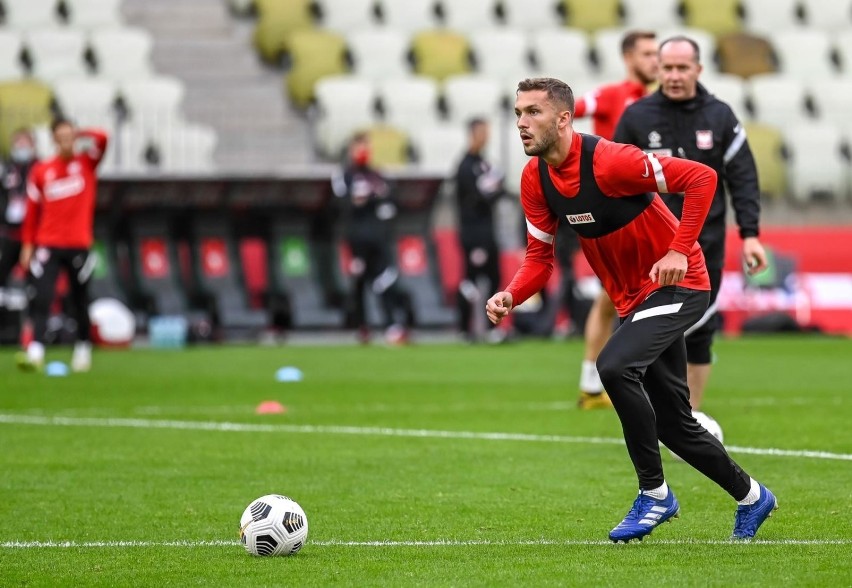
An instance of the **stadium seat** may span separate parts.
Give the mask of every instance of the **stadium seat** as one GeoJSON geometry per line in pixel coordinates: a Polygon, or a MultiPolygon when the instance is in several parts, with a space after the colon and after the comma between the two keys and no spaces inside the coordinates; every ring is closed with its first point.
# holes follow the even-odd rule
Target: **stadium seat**
{"type": "Polygon", "coordinates": [[[594,71],[590,57],[590,47],[588,39],[585,33],[577,29],[562,28],[564,29],[546,29],[530,36],[530,42],[538,71],[543,75],[559,78],[572,85],[575,78],[588,78],[594,75],[594,71]]]}
{"type": "Polygon", "coordinates": [[[495,0],[439,0],[439,4],[443,18],[443,25],[448,28],[460,31],[467,31],[493,28],[499,24],[497,17],[496,4],[495,0]]]}
{"type": "Polygon", "coordinates": [[[832,52],[831,39],[827,32],[813,28],[799,30],[772,32],[770,38],[778,60],[778,71],[784,75],[798,77],[804,80],[814,80],[835,77],[837,73],[832,61],[832,52]]]}
{"type": "Polygon", "coordinates": [[[670,29],[665,29],[658,32],[658,39],[661,43],[670,38],[676,36],[685,36],[696,42],[699,47],[701,64],[702,64],[706,73],[715,73],[718,69],[718,65],[716,60],[717,46],[716,38],[710,33],[704,30],[691,27],[678,27],[670,29]]]}
{"type": "Polygon", "coordinates": [[[773,74],[753,76],[748,82],[750,99],[754,110],[754,118],[758,121],[780,127],[799,123],[807,119],[806,100],[806,87],[803,81],[795,77],[773,74]]]}
{"type": "Polygon", "coordinates": [[[833,44],[839,63],[842,75],[849,76],[852,72],[852,30],[845,31],[836,33],[833,38],[833,44]]]}
{"type": "Polygon", "coordinates": [[[409,135],[414,133],[417,129],[434,126],[438,123],[438,100],[439,94],[438,85],[433,78],[419,76],[413,76],[404,78],[383,80],[378,86],[378,92],[385,122],[404,131],[409,135]]]}
{"type": "Polygon", "coordinates": [[[343,328],[345,319],[343,310],[332,305],[330,299],[336,296],[341,289],[338,283],[336,257],[330,244],[316,241],[310,236],[310,219],[289,213],[273,214],[269,220],[267,241],[268,246],[271,298],[274,313],[283,307],[286,325],[295,329],[310,328],[343,328]]]}
{"type": "Polygon", "coordinates": [[[412,137],[412,142],[416,156],[419,169],[425,173],[433,173],[448,177],[455,173],[459,161],[467,145],[467,134],[464,125],[446,123],[419,129],[412,137]]]}
{"type": "Polygon", "coordinates": [[[355,76],[329,76],[318,81],[315,87],[315,95],[318,114],[316,127],[318,144],[324,155],[335,159],[340,158],[346,145],[355,131],[365,129],[373,125],[376,119],[376,87],[371,81],[355,76]]]}
{"type": "Polygon", "coordinates": [[[24,71],[23,64],[21,58],[23,47],[23,42],[20,32],[9,30],[0,30],[0,81],[12,80],[16,80],[24,76],[24,71]]]}
{"type": "Polygon", "coordinates": [[[25,42],[27,54],[32,64],[32,72],[33,76],[48,83],[52,83],[61,77],[81,77],[89,74],[84,59],[84,53],[86,42],[82,32],[71,29],[61,29],[56,28],[35,30],[25,33],[25,42]]]}
{"type": "Polygon", "coordinates": [[[813,103],[819,120],[823,123],[835,124],[845,128],[852,126],[852,85],[852,79],[845,78],[841,79],[821,80],[810,83],[810,96],[813,103]]]}
{"type": "Polygon", "coordinates": [[[120,9],[122,0],[64,0],[68,15],[68,24],[74,28],[90,30],[97,28],[121,26],[122,20],[120,9]]]}
{"type": "Polygon", "coordinates": [[[677,27],[680,23],[680,17],[678,11],[680,0],[621,0],[624,11],[624,26],[633,29],[654,31],[661,29],[677,27]]]}
{"type": "Polygon", "coordinates": [[[772,31],[788,30],[803,26],[798,16],[799,0],[741,0],[744,12],[744,22],[746,30],[752,34],[763,35],[772,31]]]}
{"type": "Polygon", "coordinates": [[[378,5],[384,26],[390,29],[411,34],[417,31],[435,28],[438,24],[435,12],[434,0],[379,0],[378,5]]]}
{"type": "Polygon", "coordinates": [[[471,68],[468,42],[463,35],[444,29],[417,32],[412,41],[412,54],[414,61],[414,71],[419,75],[429,76],[441,81],[452,75],[467,73],[471,68]]]}
{"type": "Polygon", "coordinates": [[[167,128],[172,125],[179,124],[183,121],[182,105],[185,94],[184,84],[176,78],[162,76],[158,77],[126,81],[120,84],[120,96],[129,113],[130,119],[135,125],[147,129],[156,130],[167,128]]]}
{"type": "Polygon", "coordinates": [[[379,169],[398,168],[409,164],[409,139],[405,132],[395,127],[384,124],[378,124],[370,127],[366,131],[368,136],[371,149],[370,163],[379,169]]]}
{"type": "Polygon", "coordinates": [[[506,26],[529,33],[537,33],[545,29],[562,28],[563,21],[557,9],[558,0],[502,0],[502,10],[506,26]]]}
{"type": "Polygon", "coordinates": [[[625,75],[625,69],[621,49],[622,38],[630,29],[620,28],[608,28],[597,31],[594,35],[593,46],[597,73],[603,79],[613,81],[623,79],[625,75]]]}
{"type": "Polygon", "coordinates": [[[689,27],[705,30],[712,35],[719,36],[740,31],[742,27],[739,0],[683,0],[684,24],[689,27]]]}
{"type": "Polygon", "coordinates": [[[118,81],[135,79],[152,76],[151,57],[153,41],[150,33],[143,29],[137,28],[110,28],[94,30],[90,37],[90,45],[96,66],[96,72],[98,76],[118,81]]]}
{"type": "Polygon", "coordinates": [[[278,63],[282,54],[289,52],[289,39],[294,32],[313,29],[314,23],[311,8],[312,0],[256,0],[255,3],[258,14],[258,18],[253,37],[254,44],[262,58],[269,63],[278,63]]]}
{"type": "Polygon", "coordinates": [[[743,125],[756,163],[761,193],[772,198],[779,198],[788,194],[787,164],[784,158],[784,143],[782,134],[777,127],[754,122],[747,122],[743,125]]]}
{"type": "Polygon", "coordinates": [[[319,24],[324,28],[345,34],[353,30],[361,30],[374,27],[377,23],[375,16],[373,0],[316,0],[320,15],[319,24]]]}
{"type": "Polygon", "coordinates": [[[357,30],[347,36],[347,44],[352,62],[353,74],[374,80],[398,78],[408,75],[411,68],[408,59],[408,51],[410,43],[409,34],[391,29],[357,30]]]}
{"type": "Polygon", "coordinates": [[[152,142],[159,154],[159,170],[163,172],[186,174],[206,174],[216,171],[214,155],[218,142],[218,137],[214,128],[205,125],[191,124],[185,123],[169,126],[162,133],[152,136],[152,142]]]}
{"type": "Polygon", "coordinates": [[[783,128],[785,144],[791,156],[788,165],[790,176],[791,195],[799,202],[810,202],[814,200],[827,198],[837,201],[847,197],[849,189],[849,166],[842,154],[842,131],[835,125],[809,123],[802,125],[788,125],[783,128]]]}
{"type": "Polygon", "coordinates": [[[748,117],[747,100],[748,95],[746,82],[741,78],[737,76],[729,74],[709,74],[700,76],[699,81],[706,87],[709,92],[728,104],[732,109],[740,121],[744,120],[748,117]]]}
{"type": "Polygon", "coordinates": [[[139,174],[149,172],[152,165],[147,159],[149,149],[153,149],[155,145],[151,138],[151,130],[142,128],[131,123],[126,123],[114,130],[110,138],[105,155],[99,166],[99,173],[104,176],[118,173],[125,174],[139,174]]]}
{"type": "Polygon", "coordinates": [[[342,36],[332,32],[320,30],[312,31],[304,30],[293,33],[290,40],[290,53],[292,61],[292,68],[286,77],[286,87],[294,104],[299,107],[306,107],[314,97],[314,87],[317,81],[326,76],[342,74],[347,70],[345,59],[345,42],[342,36]]]}
{"type": "Polygon", "coordinates": [[[5,27],[20,30],[31,30],[37,28],[45,28],[54,27],[59,24],[58,15],[58,0],[2,0],[5,17],[5,27]]]}
{"type": "Polygon", "coordinates": [[[0,83],[0,154],[4,155],[8,154],[11,135],[16,129],[48,124],[52,117],[51,105],[54,98],[49,87],[37,81],[9,81],[0,83]]]}
{"type": "Polygon", "coordinates": [[[533,68],[530,62],[530,49],[527,43],[527,37],[519,31],[508,29],[491,29],[472,32],[469,36],[475,69],[479,74],[491,77],[502,82],[509,80],[518,80],[533,76],[533,68]]]}
{"type": "Polygon", "coordinates": [[[498,81],[490,77],[475,75],[460,75],[447,78],[444,83],[443,94],[450,121],[463,126],[471,119],[475,117],[480,117],[488,119],[498,118],[502,115],[503,100],[501,87],[498,81]]]}
{"type": "Polygon", "coordinates": [[[824,31],[843,31],[849,29],[852,24],[852,0],[800,0],[803,10],[805,20],[809,28],[824,31]]]}
{"type": "Polygon", "coordinates": [[[77,78],[75,79],[63,79],[55,83],[53,88],[58,107],[65,117],[69,117],[81,126],[96,126],[106,128],[112,128],[116,121],[116,101],[118,94],[117,84],[109,80],[94,78],[77,78]]]}
{"type": "Polygon", "coordinates": [[[619,12],[619,0],[561,0],[561,5],[564,12],[566,26],[581,29],[590,33],[602,29],[621,26],[621,18],[619,12]]]}
{"type": "Polygon", "coordinates": [[[202,295],[213,302],[214,314],[214,324],[228,332],[255,333],[265,328],[269,323],[266,311],[250,308],[245,290],[236,240],[228,216],[216,213],[196,212],[190,216],[190,245],[194,277],[202,295]]]}
{"type": "Polygon", "coordinates": [[[772,73],[776,71],[777,67],[771,43],[764,37],[745,32],[722,35],[718,40],[717,49],[720,72],[736,75],[745,78],[759,74],[772,73]]]}

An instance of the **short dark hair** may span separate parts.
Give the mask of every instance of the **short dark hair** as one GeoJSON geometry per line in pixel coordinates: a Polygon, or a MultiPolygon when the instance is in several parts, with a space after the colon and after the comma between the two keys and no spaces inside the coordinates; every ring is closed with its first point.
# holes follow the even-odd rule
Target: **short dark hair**
{"type": "Polygon", "coordinates": [[[660,44],[659,48],[660,52],[666,44],[674,42],[685,42],[691,45],[694,51],[695,59],[695,63],[701,63],[700,58],[700,48],[697,42],[693,39],[687,36],[683,35],[676,35],[666,39],[660,44]]]}
{"type": "Polygon", "coordinates": [[[74,127],[74,123],[69,119],[62,117],[58,117],[52,120],[51,127],[51,132],[55,133],[60,126],[67,125],[74,127]]]}
{"type": "Polygon", "coordinates": [[[475,117],[470,119],[467,124],[468,132],[471,133],[479,126],[488,124],[487,120],[481,117],[475,117]]]}
{"type": "Polygon", "coordinates": [[[639,40],[651,39],[650,40],[656,39],[656,33],[652,31],[640,30],[631,31],[624,35],[621,44],[621,50],[623,55],[628,53],[634,49],[639,40]]]}
{"type": "Polygon", "coordinates": [[[573,92],[569,85],[562,81],[554,78],[527,78],[518,83],[517,92],[536,91],[546,91],[549,100],[562,105],[570,112],[573,118],[575,107],[575,101],[573,92]]]}

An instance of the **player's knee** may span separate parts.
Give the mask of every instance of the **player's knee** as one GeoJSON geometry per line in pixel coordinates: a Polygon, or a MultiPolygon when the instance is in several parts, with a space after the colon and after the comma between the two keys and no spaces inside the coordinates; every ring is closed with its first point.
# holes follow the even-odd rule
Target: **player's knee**
{"type": "Polygon", "coordinates": [[[617,354],[610,352],[605,348],[598,357],[596,364],[600,379],[603,384],[605,389],[610,390],[616,387],[619,379],[622,378],[627,368],[627,363],[620,358],[617,354]]]}

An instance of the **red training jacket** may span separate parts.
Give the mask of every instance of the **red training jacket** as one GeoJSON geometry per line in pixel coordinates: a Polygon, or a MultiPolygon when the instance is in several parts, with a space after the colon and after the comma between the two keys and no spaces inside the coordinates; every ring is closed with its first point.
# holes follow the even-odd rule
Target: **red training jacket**
{"type": "Polygon", "coordinates": [[[647,94],[646,86],[641,83],[629,80],[621,82],[602,86],[592,91],[586,93],[575,102],[575,118],[581,118],[587,116],[593,117],[593,130],[595,134],[608,140],[612,140],[615,130],[623,112],[631,104],[647,94]]]}

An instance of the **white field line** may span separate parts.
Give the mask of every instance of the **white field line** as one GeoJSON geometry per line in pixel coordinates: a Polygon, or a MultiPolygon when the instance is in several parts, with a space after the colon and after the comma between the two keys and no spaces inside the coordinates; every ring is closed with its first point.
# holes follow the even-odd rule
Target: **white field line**
{"type": "MultiPolygon", "coordinates": [[[[331,434],[369,436],[456,439],[496,441],[515,441],[549,443],[594,444],[622,445],[624,441],[619,438],[570,436],[496,432],[451,431],[417,429],[401,429],[378,427],[362,427],[323,425],[260,424],[205,421],[158,420],[122,418],[75,418],[71,417],[0,414],[0,424],[47,426],[120,428],[190,430],[225,432],[279,433],[300,434],[331,434]]],[[[822,451],[726,446],[728,452],[766,456],[852,461],[852,454],[826,452],[822,451]]]]}
{"type": "MultiPolygon", "coordinates": [[[[401,541],[383,540],[375,541],[349,541],[339,540],[309,541],[306,546],[327,547],[455,547],[478,546],[606,546],[614,545],[610,540],[557,540],[539,539],[537,540],[467,540],[401,541]]],[[[0,549],[48,549],[141,548],[174,547],[182,548],[231,547],[241,546],[240,542],[233,540],[178,540],[174,541],[93,541],[86,542],[70,541],[12,541],[0,542],[0,549]]],[[[743,546],[815,546],[852,545],[852,539],[835,539],[815,540],[801,539],[755,540],[748,542],[725,540],[662,540],[650,539],[647,545],[673,545],[716,546],[724,545],[743,546]]]]}

